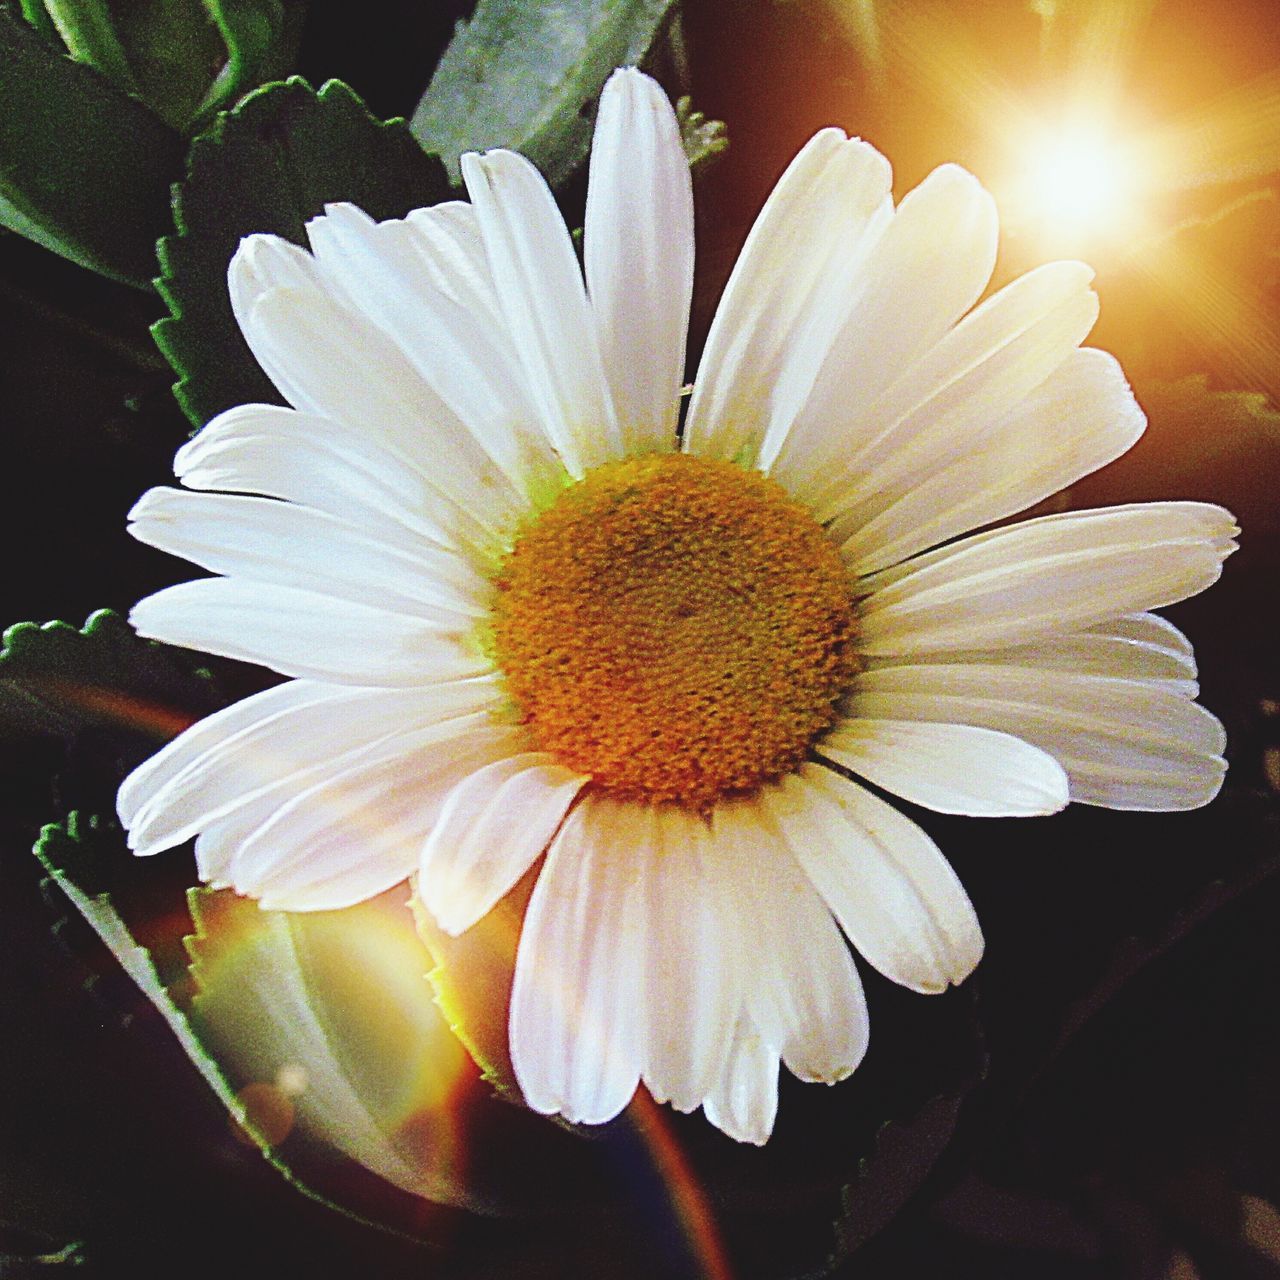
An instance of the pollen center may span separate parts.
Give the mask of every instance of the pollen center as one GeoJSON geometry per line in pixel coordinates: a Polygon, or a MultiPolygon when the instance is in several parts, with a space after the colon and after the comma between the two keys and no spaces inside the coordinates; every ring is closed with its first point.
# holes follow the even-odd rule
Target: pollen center
{"type": "Polygon", "coordinates": [[[570,487],[523,529],[499,569],[493,619],[494,652],[513,700],[539,748],[621,797],[676,802],[704,811],[722,796],[746,793],[800,765],[812,743],[835,719],[835,704],[855,669],[850,581],[833,544],[811,515],[774,481],[731,464],[673,453],[604,464],[570,487]]]}

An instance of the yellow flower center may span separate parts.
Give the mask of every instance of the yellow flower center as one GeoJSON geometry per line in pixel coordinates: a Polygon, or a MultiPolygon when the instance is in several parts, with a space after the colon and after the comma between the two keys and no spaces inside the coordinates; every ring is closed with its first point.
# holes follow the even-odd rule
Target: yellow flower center
{"type": "Polygon", "coordinates": [[[675,801],[703,811],[724,795],[747,793],[799,766],[815,738],[833,723],[836,701],[856,668],[850,581],[834,545],[811,515],[774,481],[731,464],[673,453],[604,464],[570,487],[523,529],[498,571],[493,619],[494,653],[513,700],[539,747],[623,798],[675,801]]]}

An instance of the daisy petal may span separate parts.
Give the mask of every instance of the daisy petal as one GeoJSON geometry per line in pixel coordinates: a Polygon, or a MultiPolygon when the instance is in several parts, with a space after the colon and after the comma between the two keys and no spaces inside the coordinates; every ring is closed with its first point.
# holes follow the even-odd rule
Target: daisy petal
{"type": "Polygon", "coordinates": [[[861,718],[835,726],[815,747],[819,754],[907,801],[942,813],[999,817],[1041,815],[1058,811],[1068,804],[1068,777],[1052,756],[1008,734],[961,724],[861,718]]]}
{"type": "Polygon", "coordinates": [[[846,518],[887,484],[892,494],[904,483],[899,477],[927,463],[932,452],[968,448],[1068,357],[1086,336],[1097,316],[1097,298],[1089,288],[1093,272],[1081,263],[1061,262],[1038,268],[1017,279],[979,305],[915,361],[899,373],[880,394],[852,402],[842,419],[830,423],[834,446],[809,464],[812,480],[802,494],[820,520],[846,518]]]}
{"type": "Polygon", "coordinates": [[[439,544],[452,545],[443,527],[430,521],[425,514],[436,500],[421,474],[368,434],[344,429],[340,425],[278,406],[244,404],[219,415],[177,452],[174,473],[190,489],[254,494],[288,501],[325,513],[368,530],[381,529],[398,535],[405,530],[439,544]]]}
{"type": "Polygon", "coordinates": [[[579,479],[588,468],[624,455],[601,361],[595,326],[578,262],[565,223],[543,178],[527,160],[513,152],[496,149],[482,156],[471,152],[461,157],[462,172],[478,218],[488,260],[505,321],[523,365],[528,387],[546,432],[570,475],[579,479]]]}
{"type": "Polygon", "coordinates": [[[521,753],[497,761],[470,775],[451,792],[423,846],[418,887],[420,898],[445,932],[457,936],[481,918],[505,895],[546,848],[587,778],[558,765],[545,753],[521,753]]]}
{"type": "Polygon", "coordinates": [[[684,448],[693,454],[754,465],[767,434],[785,431],[809,395],[821,364],[846,318],[861,259],[883,231],[892,213],[890,165],[873,147],[834,128],[817,133],[792,162],[775,187],[750,232],[722,296],[707,339],[685,426],[684,448]]]}
{"type": "Polygon", "coordinates": [[[634,808],[591,794],[572,811],[549,850],[526,911],[517,956],[511,1000],[510,1047],[515,1073],[527,1104],[536,1112],[561,1114],[573,1122],[602,1123],[619,1113],[635,1092],[643,1059],[645,950],[644,912],[635,874],[636,861],[654,856],[642,842],[634,808]]]}
{"type": "MultiPolygon", "coordinates": [[[[519,508],[519,494],[474,441],[456,415],[411,364],[390,337],[359,312],[343,304],[310,257],[298,249],[316,280],[299,283],[290,272],[258,266],[252,281],[232,290],[243,297],[236,316],[254,356],[293,407],[373,436],[419,472],[446,504],[450,520],[466,528],[504,531],[519,508]],[[439,450],[447,443],[451,466],[439,467],[439,450]],[[289,284],[259,287],[277,276],[287,279],[289,284]]],[[[253,257],[252,247],[273,237],[249,237],[232,262],[228,278],[234,281],[244,274],[241,264],[253,257]]]]}
{"type": "Polygon", "coordinates": [[[714,1092],[723,1073],[745,987],[744,970],[753,940],[735,918],[719,909],[708,858],[708,827],[701,818],[675,806],[648,807],[656,856],[648,862],[644,887],[646,922],[646,1050],[642,1078],[656,1100],[670,1102],[678,1111],[692,1111],[714,1092]]]}
{"type": "Polygon", "coordinates": [[[445,629],[419,617],[412,617],[307,591],[230,578],[208,578],[169,587],[139,602],[130,613],[131,625],[144,637],[262,665],[289,676],[301,676],[332,683],[373,686],[412,686],[482,674],[491,664],[468,643],[465,631],[445,629]]]}
{"type": "Polygon", "coordinates": [[[869,655],[902,654],[964,648],[998,648],[1089,627],[1110,617],[1169,604],[1204,589],[1217,579],[1237,529],[1229,513],[1210,504],[1165,502],[1052,515],[978,535],[920,557],[866,580],[869,595],[860,606],[860,649],[869,655]]]}
{"type": "Polygon", "coordinates": [[[197,493],[158,487],[145,493],[129,513],[129,532],[141,542],[192,562],[210,571],[247,580],[312,591],[372,607],[379,606],[465,629],[468,620],[486,614],[487,584],[463,558],[446,549],[403,532],[398,536],[374,536],[332,516],[290,503],[259,497],[197,493]]]}
{"type": "Polygon", "coordinates": [[[375,223],[352,205],[330,204],[323,215],[307,223],[308,236],[323,272],[352,302],[392,338],[422,378],[449,407],[484,452],[521,493],[535,492],[550,482],[557,466],[550,441],[540,428],[505,327],[493,328],[490,318],[460,303],[441,290],[427,257],[421,252],[419,232],[404,219],[375,223]]]}
{"type": "Polygon", "coordinates": [[[925,369],[907,374],[885,398],[914,402],[905,412],[896,415],[892,406],[887,407],[888,426],[859,456],[856,469],[848,458],[831,471],[841,487],[815,503],[820,520],[832,519],[831,536],[839,543],[881,512],[882,508],[954,459],[985,448],[986,434],[1064,363],[1088,333],[1097,317],[1098,299],[1087,287],[1088,275],[1064,270],[1059,281],[1049,272],[1037,273],[1047,287],[1035,290],[1017,280],[960,324],[919,363],[925,369]],[[1010,294],[1019,295],[1000,306],[1010,294]]]}
{"type": "Polygon", "coordinates": [[[139,812],[191,764],[209,751],[216,750],[239,733],[283,713],[317,704],[340,706],[348,691],[310,681],[296,680],[278,685],[244,699],[194,723],[133,771],[121,786],[117,796],[117,812],[123,826],[130,829],[136,822],[139,812]]]}
{"type": "Polygon", "coordinates": [[[694,245],[692,183],[676,117],[665,94],[654,81],[633,68],[615,70],[602,93],[592,149],[584,232],[584,272],[598,331],[603,366],[611,391],[626,453],[673,449],[693,281],[694,245]]]}
{"type": "Polygon", "coordinates": [[[929,837],[905,816],[858,785],[818,765],[807,765],[762,795],[787,844],[857,950],[876,969],[893,981],[918,992],[933,993],[966,979],[982,955],[982,937],[973,908],[956,875],[929,837]]]}
{"type": "Polygon", "coordinates": [[[475,208],[466,201],[450,201],[409,212],[405,220],[413,234],[417,249],[426,262],[434,280],[443,293],[469,312],[483,318],[483,323],[495,333],[507,333],[485,251],[484,242],[475,208]]]}
{"type": "Polygon", "coordinates": [[[231,862],[229,874],[236,891],[259,898],[265,908],[285,910],[337,909],[369,896],[371,883],[381,883],[384,889],[407,878],[450,790],[469,772],[513,752],[515,736],[509,728],[494,725],[484,712],[455,717],[388,741],[361,755],[357,761],[296,794],[241,843],[231,862]]]}
{"type": "Polygon", "coordinates": [[[831,913],[787,847],[791,841],[774,827],[768,805],[743,802],[722,804],[713,811],[710,863],[716,883],[745,932],[756,937],[755,974],[746,994],[749,1014],[765,1041],[779,1050],[791,1071],[802,1079],[832,1083],[850,1075],[864,1056],[868,1038],[868,1019],[862,987],[852,960],[831,913]],[[805,939],[802,949],[794,944],[797,938],[805,939]]]}
{"type": "Polygon", "coordinates": [[[368,690],[290,682],[290,697],[255,695],[255,717],[228,717],[211,732],[188,731],[191,741],[180,738],[131,777],[121,791],[120,808],[128,817],[130,847],[144,855],[177,845],[224,815],[267,794],[274,796],[277,806],[325,776],[422,728],[456,716],[499,707],[500,695],[492,678],[444,683],[422,690],[368,690]]]}
{"type": "Polygon", "coordinates": [[[196,868],[200,879],[216,889],[232,888],[231,871],[235,856],[246,838],[268,821],[279,806],[279,797],[269,793],[238,808],[224,817],[210,822],[195,839],[194,847],[196,868]]]}
{"type": "Polygon", "coordinates": [[[955,165],[943,165],[903,198],[882,236],[869,249],[851,290],[852,306],[799,415],[784,436],[762,454],[771,474],[802,498],[856,442],[848,431],[851,401],[872,402],[901,371],[938,342],[980,296],[994,268],[997,238],[995,203],[972,175],[955,165]]]}
{"type": "Polygon", "coordinates": [[[779,1057],[777,1050],[769,1048],[755,1031],[747,1017],[742,1014],[735,1032],[725,1068],[715,1091],[705,1100],[704,1109],[707,1120],[735,1140],[763,1146],[771,1134],[776,1116],[779,1057]]]}
{"type": "MultiPolygon", "coordinates": [[[[936,662],[957,665],[987,664],[1154,682],[1190,698],[1198,692],[1196,664],[1190,644],[1177,629],[1155,614],[1139,614],[1105,622],[1078,633],[1044,638],[1032,644],[996,650],[952,651],[913,655],[912,662],[936,662]]],[[[873,665],[900,665],[900,659],[873,660],[873,665]]]]}
{"type": "Polygon", "coordinates": [[[1103,351],[1078,349],[975,444],[974,433],[955,433],[966,446],[931,450],[922,467],[902,476],[898,485],[886,476],[872,503],[853,508],[831,527],[834,538],[851,529],[841,549],[852,570],[859,574],[871,573],[954,536],[1021,511],[1115,459],[1137,442],[1146,421],[1115,359],[1103,351]]]}
{"type": "Polygon", "coordinates": [[[1126,809],[1159,810],[1194,808],[1209,801],[1221,786],[1225,765],[1221,757],[1226,738],[1216,717],[1166,684],[1015,665],[930,663],[921,665],[902,664],[859,673],[846,707],[850,714],[978,725],[1015,735],[1051,754],[1068,772],[1072,800],[1126,809]]]}

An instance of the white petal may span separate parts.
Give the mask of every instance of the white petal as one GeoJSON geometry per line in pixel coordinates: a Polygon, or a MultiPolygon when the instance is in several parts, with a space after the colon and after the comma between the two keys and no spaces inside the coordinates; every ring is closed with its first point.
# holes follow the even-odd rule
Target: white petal
{"type": "Polygon", "coordinates": [[[787,847],[790,842],[771,823],[768,806],[754,802],[720,804],[713,813],[710,873],[748,939],[755,937],[754,973],[746,991],[747,1010],[764,1040],[778,1050],[793,1073],[805,1079],[833,1083],[852,1073],[866,1052],[868,1023],[864,994],[853,961],[828,908],[787,847]]]}
{"type": "Polygon", "coordinates": [[[851,418],[863,429],[870,424],[851,413],[851,403],[870,403],[911,363],[936,343],[978,299],[990,278],[996,254],[997,224],[995,204],[973,176],[954,165],[943,165],[904,197],[883,235],[869,250],[851,289],[851,309],[819,373],[812,392],[789,432],[763,455],[771,474],[802,498],[833,464],[861,442],[846,430],[851,418]]]}
{"type": "Polygon", "coordinates": [[[296,680],[281,684],[246,698],[195,722],[132,772],[121,785],[117,798],[117,812],[125,829],[133,826],[141,809],[194,761],[211,750],[215,750],[233,736],[281,713],[314,705],[339,705],[355,692],[309,681],[296,680]]]}
{"type": "Polygon", "coordinates": [[[882,233],[892,214],[890,165],[873,147],[834,128],[817,133],[797,155],[772,191],[748,236],[724,292],[708,336],[685,425],[684,448],[695,454],[754,465],[767,434],[785,432],[810,393],[819,369],[848,313],[853,284],[865,254],[882,233]]]}
{"type": "Polygon", "coordinates": [[[256,359],[294,408],[371,435],[419,471],[447,508],[448,521],[479,531],[505,533],[514,516],[523,510],[524,500],[470,436],[456,415],[414,368],[387,334],[342,301],[309,256],[298,249],[288,260],[295,266],[300,253],[314,279],[299,280],[292,264],[288,272],[275,268],[276,252],[254,267],[251,281],[244,281],[251,248],[273,238],[249,237],[231,264],[229,279],[240,282],[237,320],[256,359]],[[439,466],[441,449],[448,449],[449,467],[439,466]],[[288,283],[270,286],[277,276],[288,283]]]}
{"type": "Polygon", "coordinates": [[[237,809],[225,817],[212,821],[196,838],[194,848],[197,873],[201,881],[216,889],[232,888],[231,870],[234,859],[245,839],[269,820],[279,806],[278,797],[270,793],[237,809]]]}
{"type": "Polygon", "coordinates": [[[311,592],[230,578],[208,578],[169,587],[140,601],[129,614],[132,625],[144,637],[267,666],[287,676],[302,676],[332,683],[374,686],[412,686],[482,674],[492,665],[478,652],[465,631],[446,629],[424,620],[311,592]]]}
{"type": "Polygon", "coordinates": [[[489,458],[521,493],[537,492],[553,480],[557,467],[551,443],[540,427],[505,326],[495,329],[487,312],[470,310],[441,289],[429,260],[421,250],[419,232],[404,219],[375,224],[353,206],[334,204],[306,226],[312,246],[325,275],[389,336],[489,458]]]}
{"type": "Polygon", "coordinates": [[[656,1100],[669,1102],[680,1111],[692,1111],[715,1091],[723,1073],[746,984],[744,971],[755,941],[735,916],[721,909],[708,854],[709,831],[704,820],[676,806],[648,807],[655,856],[647,861],[644,888],[647,939],[645,980],[646,1050],[642,1078],[656,1100]]]}
{"type": "Polygon", "coordinates": [[[1236,529],[1230,514],[1210,504],[1184,502],[1143,504],[1049,516],[975,536],[894,567],[865,581],[869,596],[860,606],[860,649],[870,655],[1009,646],[1084,628],[1122,614],[1172,603],[1204,589],[1216,580],[1236,529]]]}
{"type": "MultiPolygon", "coordinates": [[[[984,447],[985,436],[1066,361],[1086,335],[1097,317],[1098,304],[1084,277],[1064,271],[1064,282],[1079,286],[1055,299],[1055,289],[1025,290],[1041,307],[1029,313],[1023,305],[997,306],[1020,282],[1009,286],[939,343],[919,365],[932,367],[923,378],[916,372],[902,380],[913,407],[897,417],[867,448],[859,451],[856,467],[845,459],[831,481],[839,487],[814,504],[820,519],[833,518],[830,534],[838,543],[849,537],[901,494],[921,483],[948,462],[984,447]],[[976,362],[970,327],[981,331],[981,356],[976,362]]],[[[1052,283],[1052,275],[1042,272],[1040,278],[1052,283]]]]}
{"type": "Polygon", "coordinates": [[[982,955],[982,937],[973,908],[956,875],[929,837],[910,820],[863,788],[818,765],[806,765],[776,786],[761,793],[787,844],[860,954],[883,975],[910,989],[931,994],[966,979],[982,955]]]}
{"type": "Polygon", "coordinates": [[[158,487],[145,493],[130,512],[130,533],[144,543],[190,561],[210,571],[246,580],[317,592],[351,602],[422,617],[444,626],[467,627],[467,619],[487,616],[489,587],[467,561],[453,552],[404,532],[397,535],[370,535],[348,523],[309,508],[268,498],[220,494],[200,494],[158,487]]]}
{"type": "Polygon", "coordinates": [[[860,574],[874,572],[954,536],[1025,509],[1113,460],[1133,445],[1144,429],[1145,419],[1115,359],[1103,351],[1077,349],[1029,395],[984,434],[978,425],[966,449],[958,433],[955,448],[934,448],[920,467],[884,481],[887,487],[840,518],[832,528],[834,538],[848,530],[842,550],[851,569],[860,574]]]}
{"type": "Polygon", "coordinates": [[[716,1089],[705,1101],[704,1109],[707,1120],[735,1140],[763,1146],[771,1134],[776,1116],[779,1055],[776,1049],[769,1048],[754,1029],[746,1015],[741,1015],[726,1064],[716,1089]]]}
{"type": "Polygon", "coordinates": [[[927,461],[931,450],[969,450],[975,432],[989,428],[1064,361],[1087,334],[1097,314],[1097,299],[1089,287],[1093,272],[1081,263],[1057,262],[1025,274],[983,302],[910,365],[898,372],[881,393],[865,398],[851,391],[842,413],[831,418],[832,446],[807,463],[809,480],[801,495],[823,522],[849,512],[887,483],[927,461]]]}
{"type": "Polygon", "coordinates": [[[467,777],[451,792],[422,849],[418,893],[444,931],[454,936],[469,928],[495,905],[544,851],[587,778],[559,765],[546,753],[522,753],[499,760],[467,777]]]}
{"type": "MultiPolygon", "coordinates": [[[[287,869],[286,848],[259,842],[246,862],[242,852],[255,836],[277,818],[283,806],[302,797],[311,810],[320,811],[330,794],[340,798],[344,780],[358,776],[344,760],[309,772],[301,786],[292,781],[283,787],[271,787],[208,824],[194,842],[200,877],[217,888],[243,886],[245,891],[264,889],[268,869],[287,869]]],[[[429,824],[449,787],[471,769],[484,763],[484,751],[493,752],[495,742],[503,750],[518,751],[509,727],[486,725],[483,717],[470,716],[442,730],[430,725],[413,740],[398,734],[395,741],[378,741],[361,757],[367,771],[397,776],[396,770],[411,772],[420,763],[445,767],[445,774],[437,781],[434,773],[423,774],[423,785],[393,788],[383,798],[401,802],[410,819],[419,810],[429,824]],[[439,741],[447,743],[445,759],[432,761],[413,754],[425,739],[439,754],[439,741]],[[465,751],[458,748],[459,734],[473,737],[476,748],[465,751]]],[[[294,873],[294,894],[300,910],[321,909],[325,904],[311,905],[318,893],[333,898],[332,886],[326,891],[323,870],[315,885],[306,880],[309,859],[323,851],[323,839],[293,849],[303,870],[294,873]]],[[[400,863],[391,868],[376,859],[363,871],[358,856],[346,869],[358,879],[394,875],[389,884],[403,878],[400,863]]],[[[338,830],[339,844],[359,849],[338,830]]]]}
{"type": "Polygon", "coordinates": [[[965,725],[901,720],[861,718],[839,724],[818,742],[817,752],[897,796],[938,812],[976,816],[1027,816],[1054,813],[1068,804],[1068,779],[1062,767],[1048,754],[1008,734],[965,725]]]}
{"type": "Polygon", "coordinates": [[[1164,650],[1172,657],[1182,657],[1189,665],[1188,675],[1195,676],[1192,645],[1186,636],[1164,618],[1150,613],[1140,613],[1110,620],[1092,629],[1099,634],[1111,635],[1142,645],[1164,650]]]}
{"type": "Polygon", "coordinates": [[[1226,738],[1217,719],[1164,682],[1119,679],[1035,666],[930,663],[887,667],[858,674],[846,706],[851,714],[979,725],[1016,735],[1052,754],[1069,773],[1072,800],[1118,808],[1153,810],[1193,808],[1206,803],[1219,789],[1225,768],[1221,755],[1226,738]]]}
{"type": "Polygon", "coordinates": [[[178,740],[129,780],[121,794],[121,811],[129,811],[130,845],[139,854],[153,853],[184,841],[219,818],[270,793],[278,806],[313,784],[350,766],[356,760],[442,720],[500,706],[500,692],[491,678],[451,682],[419,690],[366,690],[292,682],[293,698],[255,696],[252,720],[247,712],[223,719],[214,732],[189,730],[190,741],[178,740]]]}
{"type": "Polygon", "coordinates": [[[528,1106],[541,1113],[559,1113],[574,1122],[600,1123],[612,1118],[628,1103],[638,1085],[644,1050],[644,913],[635,870],[636,861],[653,856],[634,817],[638,808],[590,794],[572,811],[551,846],[529,902],[519,944],[511,999],[510,1048],[515,1073],[528,1106]]]}
{"type": "MultiPolygon", "coordinates": [[[[955,665],[992,664],[1010,667],[1112,677],[1160,684],[1189,698],[1197,694],[1196,665],[1189,641],[1169,623],[1154,614],[1138,614],[1101,623],[1078,633],[1048,637],[1031,644],[997,650],[947,651],[912,656],[912,663],[938,662],[955,665]]],[[[901,658],[872,659],[872,666],[901,665],[901,658]]]]}
{"type": "Polygon", "coordinates": [[[486,712],[454,717],[387,742],[361,756],[351,765],[299,792],[242,842],[231,861],[229,874],[236,891],[259,898],[265,908],[285,910],[335,909],[362,900],[376,881],[384,889],[407,878],[450,790],[469,772],[515,751],[516,735],[507,727],[494,725],[486,712]]]}
{"type": "Polygon", "coordinates": [[[692,185],[676,117],[664,92],[653,80],[632,68],[615,70],[601,96],[592,150],[584,232],[584,268],[592,309],[596,319],[603,367],[611,390],[626,453],[673,449],[693,280],[694,241],[692,185]]]}
{"type": "Polygon", "coordinates": [[[569,474],[578,479],[589,468],[623,453],[582,276],[565,223],[543,178],[527,160],[511,151],[495,150],[481,156],[470,152],[461,158],[462,172],[477,215],[501,308],[543,425],[569,474]]]}
{"type": "Polygon", "coordinates": [[[441,291],[471,313],[485,318],[485,323],[496,333],[507,333],[486,254],[482,235],[474,207],[466,201],[449,201],[430,207],[411,211],[406,220],[414,235],[415,242],[441,291]]]}
{"type": "Polygon", "coordinates": [[[174,461],[175,474],[188,488],[224,492],[242,492],[291,501],[355,524],[364,529],[383,529],[391,533],[407,531],[442,545],[454,545],[442,525],[430,521],[426,514],[437,501],[420,472],[369,434],[278,406],[243,404],[220,414],[179,450],[174,461]]]}

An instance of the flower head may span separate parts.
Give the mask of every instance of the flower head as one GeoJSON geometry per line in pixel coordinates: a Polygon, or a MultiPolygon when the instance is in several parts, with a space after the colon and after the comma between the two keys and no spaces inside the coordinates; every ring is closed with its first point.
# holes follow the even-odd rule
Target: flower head
{"type": "Polygon", "coordinates": [[[177,454],[182,489],[150,491],[132,512],[135,536],[220,574],[170,588],[137,604],[132,621],[143,634],[268,666],[291,679],[194,725],[126,780],[118,804],[136,852],[149,854],[194,836],[200,876],[289,911],[343,907],[408,879],[445,931],[473,926],[542,858],[518,948],[510,1014],[512,1064],[531,1107],[594,1123],[618,1113],[638,1085],[742,1139],[762,1142],[773,1127],[779,1062],[804,1079],[832,1082],[852,1073],[867,1047],[866,1003],[846,939],[873,968],[915,991],[938,991],[970,974],[983,947],[963,886],[929,837],[872,789],[945,813],[1010,816],[1051,813],[1069,802],[1160,810],[1204,804],[1222,783],[1222,727],[1197,705],[1190,646],[1150,611],[1209,586],[1232,545],[1231,516],[1203,503],[1159,503],[1000,522],[1114,458],[1136,440],[1145,423],[1114,358],[1080,346],[1097,315],[1087,267],[1067,261],[1039,268],[979,303],[995,262],[996,212],[972,175],[945,165],[893,207],[888,162],[870,146],[830,128],[812,138],[781,178],[750,234],[714,319],[683,425],[678,421],[694,256],[690,183],[672,110],[653,80],[627,69],[607,84],[596,125],[581,268],[550,191],[529,162],[505,150],[463,157],[470,198],[379,224],[341,204],[309,223],[310,253],[270,236],[247,238],[229,268],[233,307],[253,353],[292,407],[244,405],[219,416],[177,454]]]}

